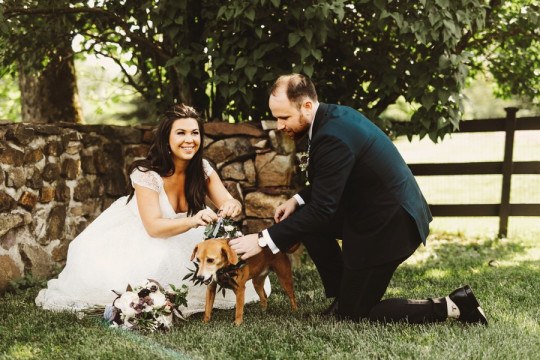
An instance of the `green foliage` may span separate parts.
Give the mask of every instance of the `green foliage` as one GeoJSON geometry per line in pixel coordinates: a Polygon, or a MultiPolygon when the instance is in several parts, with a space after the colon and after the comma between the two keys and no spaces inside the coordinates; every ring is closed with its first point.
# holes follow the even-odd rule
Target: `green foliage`
{"type": "Polygon", "coordinates": [[[112,58],[122,67],[126,82],[142,94],[149,106],[158,112],[174,101],[186,102],[203,111],[207,118],[263,119],[269,117],[267,89],[280,74],[300,72],[312,77],[316,84],[322,101],[345,104],[360,110],[384,129],[394,134],[429,136],[434,142],[457,128],[463,112],[463,88],[471,65],[474,73],[486,68],[494,74],[500,85],[500,95],[516,94],[538,98],[540,48],[538,37],[539,7],[531,0],[515,0],[508,2],[480,0],[355,0],[314,1],[304,0],[232,0],[225,2],[206,0],[162,0],[128,1],[102,0],[91,3],[77,1],[25,0],[23,9],[19,1],[7,0],[0,8],[0,15],[7,19],[8,37],[15,45],[11,50],[4,49],[4,67],[21,57],[36,58],[30,62],[38,65],[46,61],[46,51],[29,51],[43,46],[44,42],[54,47],[54,38],[60,34],[79,34],[84,39],[82,51],[112,58]],[[410,121],[392,125],[387,116],[379,116],[400,98],[407,103],[415,104],[410,121]]]}
{"type": "Polygon", "coordinates": [[[6,289],[6,292],[15,294],[19,294],[24,292],[29,289],[39,287],[45,287],[47,280],[41,278],[37,278],[30,274],[24,274],[26,275],[16,280],[10,281],[6,289]]]}
{"type": "Polygon", "coordinates": [[[12,74],[6,73],[4,76],[0,77],[0,120],[11,119],[15,119],[20,118],[21,107],[20,100],[20,93],[17,86],[14,78],[12,74]]]}
{"type": "Polygon", "coordinates": [[[507,98],[518,95],[531,100],[533,104],[540,104],[540,2],[533,0],[502,1],[499,7],[493,7],[489,22],[488,27],[471,42],[476,60],[473,66],[473,71],[480,71],[487,69],[494,77],[498,85],[497,95],[507,98]],[[491,29],[493,25],[497,29],[491,29]]]}

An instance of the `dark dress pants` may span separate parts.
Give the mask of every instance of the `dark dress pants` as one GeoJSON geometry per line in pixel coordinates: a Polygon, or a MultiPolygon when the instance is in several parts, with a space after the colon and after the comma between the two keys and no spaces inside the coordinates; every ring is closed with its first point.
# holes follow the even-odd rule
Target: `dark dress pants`
{"type": "Polygon", "coordinates": [[[418,231],[413,219],[403,210],[394,217],[388,227],[389,231],[381,235],[386,236],[399,236],[397,240],[413,245],[409,254],[384,263],[358,269],[346,267],[343,262],[341,249],[336,239],[341,237],[340,231],[341,227],[339,223],[334,222],[326,231],[307,237],[302,241],[317,268],[322,281],[326,297],[338,297],[338,316],[343,319],[355,320],[366,319],[374,321],[387,322],[405,321],[411,323],[427,323],[444,321],[447,317],[446,301],[442,298],[429,299],[425,300],[391,299],[381,300],[397,267],[411,255],[420,242],[418,231]]]}

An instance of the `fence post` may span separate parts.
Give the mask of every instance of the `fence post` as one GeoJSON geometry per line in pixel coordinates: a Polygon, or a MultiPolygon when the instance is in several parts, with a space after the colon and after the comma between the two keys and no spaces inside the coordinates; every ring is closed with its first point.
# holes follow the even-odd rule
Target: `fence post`
{"type": "Polygon", "coordinates": [[[501,238],[507,236],[508,224],[508,219],[510,211],[510,201],[511,179],[513,168],[513,150],[514,136],[516,125],[516,114],[519,109],[514,107],[505,108],[506,113],[505,138],[505,143],[503,167],[502,172],[503,172],[501,198],[499,210],[499,232],[498,236],[501,238]]]}

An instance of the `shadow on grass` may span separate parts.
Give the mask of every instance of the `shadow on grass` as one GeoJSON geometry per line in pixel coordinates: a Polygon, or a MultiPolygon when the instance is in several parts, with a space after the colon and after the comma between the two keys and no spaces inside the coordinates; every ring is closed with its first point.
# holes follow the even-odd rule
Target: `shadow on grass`
{"type": "Polygon", "coordinates": [[[65,357],[94,358],[128,357],[135,352],[139,357],[170,358],[181,358],[185,355],[197,358],[219,359],[286,358],[296,359],[313,358],[423,358],[428,359],[453,358],[531,358],[540,351],[538,342],[540,311],[536,297],[540,290],[540,268],[536,243],[529,241],[465,238],[461,236],[443,234],[432,236],[427,247],[421,247],[413,257],[399,267],[388,289],[386,297],[422,298],[444,296],[464,283],[472,286],[490,321],[489,328],[464,326],[457,322],[413,326],[401,324],[383,325],[364,322],[358,323],[338,322],[315,315],[325,308],[329,302],[324,295],[318,274],[312,262],[306,257],[301,267],[294,269],[295,287],[300,310],[291,312],[288,298],[278,284],[276,275],[270,274],[273,287],[267,312],[263,312],[257,303],[245,305],[244,324],[240,327],[233,326],[234,310],[214,310],[211,322],[202,325],[202,314],[193,315],[169,333],[137,334],[110,329],[99,320],[90,318],[80,319],[69,313],[58,314],[38,309],[33,302],[39,288],[26,289],[0,298],[0,353],[17,354],[31,353],[40,358],[56,358],[59,353],[65,357]]]}
{"type": "MultiPolygon", "coordinates": [[[[471,286],[485,310],[497,308],[497,304],[510,305],[515,302],[525,305],[523,309],[529,316],[538,318],[540,311],[538,306],[533,303],[529,306],[525,306],[533,300],[540,291],[540,260],[527,256],[533,245],[519,241],[494,239],[466,238],[460,235],[450,234],[437,234],[429,239],[426,248],[422,245],[415,254],[398,268],[385,295],[385,298],[399,297],[413,299],[422,299],[447,296],[453,290],[466,284],[471,286]],[[498,300],[490,303],[491,297],[498,300]]],[[[321,283],[314,265],[308,257],[304,257],[302,266],[294,270],[295,291],[299,302],[300,310],[292,316],[302,319],[305,315],[319,313],[327,307],[330,301],[325,298],[321,283]]],[[[270,297],[268,314],[281,315],[288,304],[288,299],[279,286],[273,286],[274,296],[270,297]],[[278,301],[277,308],[274,314],[272,303],[278,301]]],[[[247,315],[258,305],[247,306],[247,315]]],[[[272,284],[277,284],[277,279],[271,276],[272,284]]]]}

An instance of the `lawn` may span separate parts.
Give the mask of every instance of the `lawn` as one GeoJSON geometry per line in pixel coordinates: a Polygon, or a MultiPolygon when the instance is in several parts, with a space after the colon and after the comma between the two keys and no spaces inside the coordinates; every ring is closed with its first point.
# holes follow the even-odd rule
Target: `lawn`
{"type": "MultiPolygon", "coordinates": [[[[97,318],[87,317],[80,319],[72,314],[43,311],[32,304],[40,285],[27,287],[0,297],[0,359],[134,359],[143,358],[166,359],[481,359],[538,359],[540,352],[540,307],[538,301],[540,290],[540,218],[524,218],[510,218],[508,239],[496,239],[498,218],[436,218],[432,224],[432,230],[427,247],[423,247],[397,271],[387,292],[386,297],[421,298],[443,296],[462,285],[470,283],[488,316],[489,327],[467,326],[455,321],[429,325],[382,324],[340,322],[317,316],[327,305],[317,273],[311,261],[305,255],[302,265],[294,270],[294,278],[300,309],[294,313],[290,310],[288,300],[277,284],[276,277],[272,274],[273,293],[270,298],[268,312],[262,312],[256,304],[247,305],[243,325],[239,327],[233,326],[233,311],[216,311],[210,324],[203,324],[201,314],[194,315],[167,333],[142,334],[109,328],[97,318]]],[[[409,143],[400,139],[396,142],[408,162],[499,161],[502,156],[502,141],[499,135],[462,134],[435,146],[427,141],[409,143]]],[[[430,203],[497,202],[500,191],[500,177],[419,177],[420,184],[430,203]]],[[[513,179],[512,202],[540,202],[540,182],[538,176],[513,179]]],[[[516,140],[516,160],[538,160],[540,145],[529,132],[525,135],[518,132],[516,140]]]]}
{"type": "MultiPolygon", "coordinates": [[[[130,358],[185,359],[390,359],[398,358],[413,359],[537,359],[540,352],[540,309],[537,296],[540,292],[540,232],[533,237],[518,237],[500,240],[495,238],[458,235],[436,232],[430,236],[428,247],[423,247],[398,270],[387,292],[387,296],[396,297],[421,298],[445,295],[458,286],[468,283],[473,287],[490,321],[489,327],[463,325],[456,321],[430,325],[420,325],[337,322],[316,315],[327,305],[315,270],[309,259],[304,259],[303,265],[293,271],[300,308],[296,313],[291,311],[285,294],[276,286],[271,297],[268,311],[264,314],[255,303],[246,306],[245,323],[240,328],[233,325],[233,311],[216,311],[214,319],[208,324],[202,323],[200,314],[192,316],[168,333],[141,334],[109,328],[96,318],[87,317],[82,319],[67,313],[53,313],[36,308],[32,303],[39,287],[32,287],[13,294],[6,294],[0,301],[0,353],[4,359],[66,359],[70,358],[91,359],[99,358],[114,359],[130,358]]],[[[272,284],[277,284],[276,277],[272,275],[272,284]]]]}

